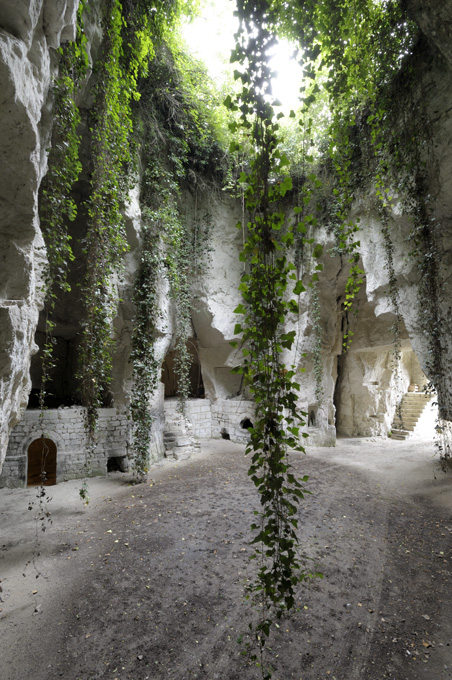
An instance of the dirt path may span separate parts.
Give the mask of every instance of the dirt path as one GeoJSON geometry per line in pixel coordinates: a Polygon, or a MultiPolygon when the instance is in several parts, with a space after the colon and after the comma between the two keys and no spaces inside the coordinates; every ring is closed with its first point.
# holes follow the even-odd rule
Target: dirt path
{"type": "MultiPolygon", "coordinates": [[[[33,490],[0,490],[0,575],[3,601],[0,605],[1,679],[6,680],[92,680],[100,678],[115,680],[231,680],[259,678],[255,667],[245,666],[236,639],[246,628],[251,614],[242,599],[244,584],[252,572],[247,543],[256,496],[247,476],[242,447],[223,440],[205,442],[201,453],[191,461],[162,464],[152,469],[152,482],[132,487],[121,473],[90,481],[91,504],[85,510],[78,498],[76,481],[52,487],[52,524],[40,537],[39,578],[31,560],[35,530],[28,504],[34,497],[33,490]]],[[[273,643],[277,680],[444,680],[452,678],[452,477],[439,471],[430,444],[343,439],[335,449],[310,449],[308,456],[294,455],[293,462],[299,473],[309,474],[312,494],[303,503],[300,514],[302,538],[313,569],[323,572],[325,577],[299,589],[299,612],[283,622],[273,643]]]]}

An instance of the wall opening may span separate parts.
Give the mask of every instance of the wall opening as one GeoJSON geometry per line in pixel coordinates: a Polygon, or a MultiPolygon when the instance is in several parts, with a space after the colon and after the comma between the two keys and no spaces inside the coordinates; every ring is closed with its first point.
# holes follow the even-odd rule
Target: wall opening
{"type": "MultiPolygon", "coordinates": [[[[205,394],[203,381],[200,361],[197,349],[196,340],[191,337],[187,342],[187,349],[191,358],[189,378],[190,382],[189,395],[190,398],[204,398],[205,394]]],[[[175,362],[177,355],[177,351],[171,350],[165,357],[162,367],[161,380],[164,384],[165,388],[165,398],[177,396],[178,386],[177,375],[175,369],[175,362]]]]}
{"type": "Polygon", "coordinates": [[[316,404],[309,404],[308,407],[308,427],[316,427],[318,424],[318,405],[316,404]]]}
{"type": "Polygon", "coordinates": [[[253,426],[253,424],[249,418],[244,418],[240,423],[241,428],[245,429],[252,428],[253,426]]]}
{"type": "Polygon", "coordinates": [[[27,486],[40,486],[41,484],[48,486],[56,484],[57,454],[57,448],[55,443],[50,439],[41,437],[32,441],[28,448],[27,459],[27,486]]]}
{"type": "Polygon", "coordinates": [[[128,471],[128,466],[126,457],[122,456],[118,456],[114,457],[109,457],[107,460],[107,472],[123,472],[123,473],[128,471]]]}

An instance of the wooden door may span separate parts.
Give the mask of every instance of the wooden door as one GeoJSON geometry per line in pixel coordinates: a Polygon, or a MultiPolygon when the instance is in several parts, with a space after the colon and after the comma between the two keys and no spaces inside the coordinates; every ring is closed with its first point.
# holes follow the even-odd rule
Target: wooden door
{"type": "Polygon", "coordinates": [[[39,486],[43,483],[47,486],[56,484],[56,473],[57,451],[56,445],[52,440],[45,438],[40,438],[33,441],[28,448],[28,461],[27,486],[39,486]]]}

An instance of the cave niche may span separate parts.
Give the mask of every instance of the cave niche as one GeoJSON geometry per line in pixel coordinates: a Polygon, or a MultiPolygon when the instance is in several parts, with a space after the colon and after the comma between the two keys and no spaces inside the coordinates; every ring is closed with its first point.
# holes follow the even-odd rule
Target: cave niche
{"type": "MultiPolygon", "coordinates": [[[[189,379],[189,398],[204,398],[205,396],[201,365],[197,346],[197,342],[195,338],[189,338],[186,345],[191,360],[190,364],[189,379]]],[[[173,349],[169,351],[166,355],[162,365],[161,380],[164,385],[164,394],[165,398],[177,397],[178,391],[178,383],[177,374],[175,368],[178,351],[173,349]]]]}

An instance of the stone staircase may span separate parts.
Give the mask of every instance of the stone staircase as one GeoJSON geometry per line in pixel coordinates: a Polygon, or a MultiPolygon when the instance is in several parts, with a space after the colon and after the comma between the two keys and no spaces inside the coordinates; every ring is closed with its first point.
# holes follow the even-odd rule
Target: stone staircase
{"type": "Polygon", "coordinates": [[[191,435],[192,426],[189,420],[179,413],[173,413],[170,419],[165,418],[165,428],[163,434],[163,439],[165,451],[165,457],[177,460],[183,460],[191,457],[191,455],[200,449],[200,441],[191,435]]]}
{"type": "Polygon", "coordinates": [[[403,396],[401,404],[400,415],[396,413],[391,430],[391,439],[404,440],[408,438],[414,433],[419,419],[423,412],[425,407],[432,398],[433,394],[428,394],[423,392],[409,391],[403,396]]]}

